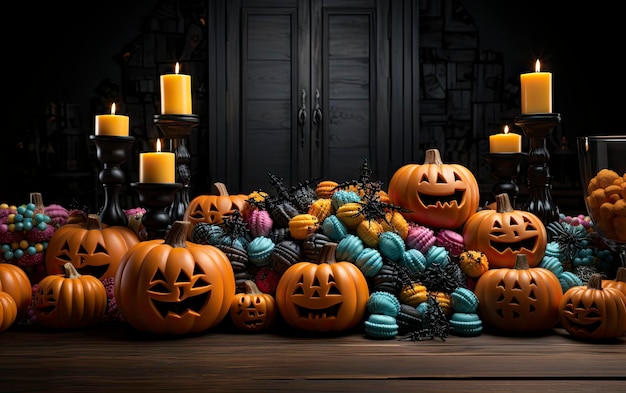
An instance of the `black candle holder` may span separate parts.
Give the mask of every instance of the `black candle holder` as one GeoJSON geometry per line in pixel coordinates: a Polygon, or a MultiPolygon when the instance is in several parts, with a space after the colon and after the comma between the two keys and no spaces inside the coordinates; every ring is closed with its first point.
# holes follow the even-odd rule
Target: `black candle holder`
{"type": "Polygon", "coordinates": [[[188,165],[191,160],[191,156],[186,146],[188,137],[190,136],[192,128],[198,126],[199,122],[199,116],[194,114],[180,115],[173,115],[154,115],[154,121],[160,132],[161,137],[170,140],[170,151],[175,152],[176,170],[176,181],[182,185],[168,210],[173,221],[182,220],[186,209],[190,201],[189,194],[191,179],[191,172],[188,165]]]}
{"type": "Polygon", "coordinates": [[[516,180],[519,175],[521,162],[528,154],[521,152],[500,152],[498,153],[490,153],[485,155],[484,159],[489,163],[491,174],[498,180],[491,189],[495,200],[495,196],[506,192],[514,209],[516,205],[516,200],[519,193],[519,189],[516,180]]]}
{"type": "Polygon", "coordinates": [[[552,186],[548,163],[550,158],[550,154],[546,146],[546,140],[552,133],[556,125],[560,123],[561,118],[559,113],[545,113],[547,114],[524,115],[516,117],[515,124],[521,127],[525,135],[529,138],[530,148],[528,155],[528,174],[527,178],[528,190],[528,200],[522,208],[538,216],[542,221],[546,225],[559,219],[559,209],[552,199],[550,191],[552,186]]]}
{"type": "Polygon", "coordinates": [[[146,229],[147,236],[147,240],[164,239],[169,225],[173,222],[170,215],[166,210],[174,201],[176,192],[180,190],[182,184],[178,183],[143,183],[135,182],[130,185],[138,194],[141,205],[146,207],[146,212],[142,217],[142,223],[146,229]]]}
{"type": "Polygon", "coordinates": [[[119,196],[121,185],[125,182],[126,176],[120,165],[126,162],[135,138],[130,136],[90,135],[90,140],[96,145],[96,155],[103,167],[99,173],[98,179],[102,184],[104,189],[105,195],[104,205],[100,214],[101,223],[111,226],[125,226],[129,223],[127,216],[124,212],[119,203],[119,196]]]}

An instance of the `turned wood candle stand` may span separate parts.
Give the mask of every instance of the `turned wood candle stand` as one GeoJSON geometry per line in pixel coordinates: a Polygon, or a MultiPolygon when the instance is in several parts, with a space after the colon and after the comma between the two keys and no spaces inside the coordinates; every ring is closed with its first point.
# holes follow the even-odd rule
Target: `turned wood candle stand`
{"type": "Polygon", "coordinates": [[[142,217],[142,223],[146,229],[147,236],[147,240],[164,239],[167,231],[172,222],[171,215],[167,212],[167,208],[171,206],[175,198],[175,194],[180,190],[182,185],[179,183],[144,183],[136,182],[131,184],[131,188],[137,192],[141,204],[146,207],[146,212],[142,217]]]}
{"type": "Polygon", "coordinates": [[[560,123],[561,118],[559,113],[547,113],[545,114],[521,115],[515,118],[514,123],[522,128],[525,135],[529,138],[530,146],[528,154],[528,172],[527,176],[528,192],[528,199],[521,209],[531,212],[540,218],[545,225],[559,220],[559,209],[553,200],[550,192],[552,184],[548,163],[550,158],[550,154],[546,146],[546,140],[552,133],[556,125],[560,123]]]}
{"type": "Polygon", "coordinates": [[[516,200],[519,193],[519,187],[516,182],[518,175],[519,177],[521,162],[528,154],[521,152],[501,152],[485,154],[484,158],[490,166],[491,174],[498,180],[492,188],[492,193],[494,197],[502,193],[507,193],[509,197],[512,206],[516,209],[516,200]]]}
{"type": "Polygon", "coordinates": [[[101,223],[111,226],[125,226],[129,223],[127,216],[124,212],[119,203],[119,195],[121,187],[125,180],[126,176],[120,165],[126,162],[135,138],[130,136],[90,135],[90,139],[94,144],[96,148],[96,155],[98,159],[102,164],[103,168],[99,173],[98,179],[103,184],[105,198],[103,207],[100,216],[101,223]]]}
{"type": "Polygon", "coordinates": [[[176,172],[176,182],[181,184],[181,188],[177,191],[171,206],[167,210],[171,216],[172,222],[182,220],[186,209],[190,201],[189,195],[191,180],[191,172],[189,168],[189,164],[191,160],[191,156],[187,148],[188,139],[193,128],[198,126],[199,122],[199,116],[193,114],[177,115],[171,114],[169,115],[154,115],[154,122],[160,132],[160,136],[170,141],[170,151],[175,152],[176,172]]]}

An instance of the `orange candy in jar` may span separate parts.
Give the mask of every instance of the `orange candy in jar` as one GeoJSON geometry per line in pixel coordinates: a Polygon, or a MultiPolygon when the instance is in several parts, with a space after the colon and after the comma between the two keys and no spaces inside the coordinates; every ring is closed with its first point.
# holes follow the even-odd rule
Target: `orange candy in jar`
{"type": "Polygon", "coordinates": [[[588,194],[587,201],[594,224],[606,237],[614,239],[621,242],[626,242],[626,173],[620,175],[614,171],[609,169],[602,169],[597,174],[588,184],[588,194]]]}

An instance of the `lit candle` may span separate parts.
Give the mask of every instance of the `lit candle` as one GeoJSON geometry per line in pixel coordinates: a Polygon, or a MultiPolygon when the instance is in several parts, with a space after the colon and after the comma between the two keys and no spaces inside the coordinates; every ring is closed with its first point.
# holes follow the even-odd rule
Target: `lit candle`
{"type": "Polygon", "coordinates": [[[514,133],[509,133],[509,128],[507,124],[504,128],[503,133],[501,133],[489,136],[490,152],[493,153],[500,153],[521,152],[521,135],[514,133]]]}
{"type": "Polygon", "coordinates": [[[156,152],[146,153],[140,153],[139,170],[139,183],[175,183],[175,154],[171,152],[161,152],[161,141],[157,139],[156,152]]]}
{"type": "Polygon", "coordinates": [[[521,74],[520,78],[521,84],[521,110],[522,114],[552,113],[552,74],[549,72],[540,72],[540,63],[537,59],[535,67],[535,72],[521,74]]]}
{"type": "Polygon", "coordinates": [[[175,68],[175,74],[166,74],[160,76],[161,94],[161,114],[192,114],[191,81],[191,75],[179,74],[179,63],[176,63],[175,68]]]}
{"type": "Polygon", "coordinates": [[[111,114],[100,115],[96,115],[95,120],[95,135],[106,136],[129,136],[129,117],[127,116],[115,114],[116,108],[115,102],[111,106],[111,114]]]}

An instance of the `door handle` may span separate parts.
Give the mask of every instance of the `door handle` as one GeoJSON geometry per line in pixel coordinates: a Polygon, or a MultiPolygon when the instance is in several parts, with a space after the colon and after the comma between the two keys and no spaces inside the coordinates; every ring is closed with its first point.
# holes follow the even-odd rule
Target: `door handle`
{"type": "Polygon", "coordinates": [[[301,145],[304,146],[305,142],[305,132],[304,128],[306,123],[307,114],[306,105],[306,90],[302,88],[301,93],[301,103],[298,112],[298,122],[300,129],[301,145]]]}
{"type": "Polygon", "coordinates": [[[315,140],[316,145],[319,145],[320,134],[320,130],[322,123],[323,116],[319,101],[320,99],[320,94],[319,89],[316,89],[315,96],[315,106],[313,112],[313,123],[316,127],[316,142],[315,140]]]}

